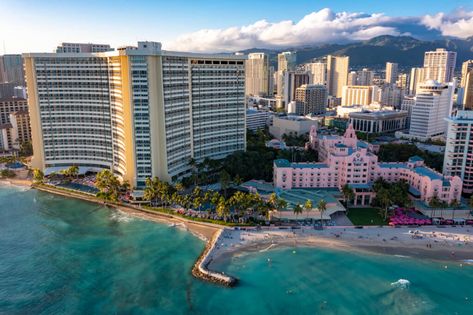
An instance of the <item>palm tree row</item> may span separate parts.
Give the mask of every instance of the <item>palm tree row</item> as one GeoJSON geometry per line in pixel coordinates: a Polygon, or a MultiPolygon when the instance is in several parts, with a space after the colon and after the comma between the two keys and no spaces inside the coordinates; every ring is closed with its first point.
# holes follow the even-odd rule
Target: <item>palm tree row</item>
{"type": "Polygon", "coordinates": [[[173,185],[161,180],[157,177],[146,179],[144,194],[144,199],[152,202],[154,206],[160,205],[163,209],[173,204],[181,206],[186,212],[191,208],[198,211],[205,209],[209,215],[215,215],[227,222],[228,218],[235,220],[246,221],[251,218],[256,219],[260,219],[267,217],[270,209],[281,209],[287,206],[286,202],[278,197],[273,193],[267,202],[258,194],[248,193],[237,191],[229,197],[226,196],[225,187],[221,187],[225,192],[222,194],[216,191],[204,191],[198,186],[193,189],[191,193],[183,193],[185,187],[180,183],[173,185]]]}

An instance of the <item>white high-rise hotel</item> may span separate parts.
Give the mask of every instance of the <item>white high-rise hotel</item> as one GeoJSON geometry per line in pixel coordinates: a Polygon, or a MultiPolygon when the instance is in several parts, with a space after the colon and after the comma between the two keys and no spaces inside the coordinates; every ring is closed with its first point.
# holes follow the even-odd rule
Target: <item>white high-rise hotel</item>
{"type": "Polygon", "coordinates": [[[143,186],[146,177],[158,176],[166,181],[187,175],[190,170],[189,162],[191,158],[199,161],[205,158],[220,158],[238,150],[245,150],[246,140],[245,117],[245,75],[244,56],[195,54],[163,51],[159,42],[139,42],[137,47],[126,47],[113,52],[93,53],[32,53],[24,55],[33,138],[34,155],[33,166],[44,170],[55,170],[74,165],[95,170],[107,168],[137,187],[143,186]]]}
{"type": "Polygon", "coordinates": [[[456,60],[456,52],[446,50],[442,48],[439,48],[434,51],[425,52],[424,59],[424,77],[423,81],[431,80],[435,80],[442,83],[451,82],[453,78],[455,68],[456,60]]]}

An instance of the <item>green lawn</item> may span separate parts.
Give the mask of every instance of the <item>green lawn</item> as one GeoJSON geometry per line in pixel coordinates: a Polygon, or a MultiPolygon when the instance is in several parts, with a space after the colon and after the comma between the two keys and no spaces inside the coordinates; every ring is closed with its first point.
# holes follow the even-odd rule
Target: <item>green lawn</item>
{"type": "Polygon", "coordinates": [[[347,215],[351,222],[355,225],[384,225],[388,224],[383,220],[383,217],[379,213],[379,208],[350,208],[347,215]]]}

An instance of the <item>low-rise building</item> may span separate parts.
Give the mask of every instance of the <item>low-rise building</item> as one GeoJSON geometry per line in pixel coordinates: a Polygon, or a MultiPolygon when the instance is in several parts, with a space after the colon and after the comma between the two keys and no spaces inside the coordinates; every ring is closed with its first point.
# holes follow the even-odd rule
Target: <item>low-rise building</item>
{"type": "Polygon", "coordinates": [[[254,131],[255,131],[259,129],[263,129],[268,125],[269,121],[269,117],[271,114],[268,110],[247,109],[246,117],[246,121],[247,129],[254,131]]]}
{"type": "Polygon", "coordinates": [[[269,132],[277,139],[281,139],[284,134],[300,135],[308,133],[313,125],[317,126],[317,120],[313,120],[303,116],[288,115],[279,117],[274,115],[272,124],[269,128],[269,132]]]}
{"type": "Polygon", "coordinates": [[[378,111],[370,111],[354,112],[349,114],[350,122],[353,126],[355,130],[368,133],[383,133],[392,132],[405,129],[407,124],[408,114],[406,111],[382,110],[378,111]]]}
{"type": "Polygon", "coordinates": [[[281,159],[274,161],[274,186],[283,189],[306,188],[340,188],[347,184],[355,191],[354,205],[369,205],[375,196],[372,185],[379,177],[389,182],[396,182],[404,179],[409,185],[409,191],[411,195],[425,202],[429,202],[434,196],[443,201],[449,203],[455,200],[460,201],[462,186],[462,179],[457,176],[445,176],[425,166],[423,160],[418,157],[412,157],[408,162],[388,163],[378,162],[378,158],[370,149],[367,143],[358,140],[353,126],[349,124],[344,136],[325,136],[317,137],[315,129],[311,130],[311,146],[318,146],[320,163],[294,163],[281,159]]]}

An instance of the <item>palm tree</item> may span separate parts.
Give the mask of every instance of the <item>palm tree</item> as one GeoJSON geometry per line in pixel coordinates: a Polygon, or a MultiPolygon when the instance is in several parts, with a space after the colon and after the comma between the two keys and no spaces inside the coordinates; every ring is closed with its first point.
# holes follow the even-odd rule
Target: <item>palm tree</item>
{"type": "Polygon", "coordinates": [[[277,204],[278,198],[276,194],[277,193],[272,193],[268,199],[268,201],[271,206],[271,207],[276,208],[277,208],[277,204]]]}
{"type": "Polygon", "coordinates": [[[306,210],[307,217],[308,219],[309,213],[313,208],[313,205],[311,200],[309,199],[307,199],[304,205],[304,209],[306,210]]]}
{"type": "Polygon", "coordinates": [[[220,173],[220,182],[221,188],[224,192],[224,196],[226,199],[227,195],[227,189],[229,188],[230,182],[231,179],[229,174],[226,170],[222,170],[220,173]]]}
{"type": "Polygon", "coordinates": [[[302,213],[303,211],[303,209],[301,205],[300,204],[296,204],[293,209],[293,212],[296,216],[296,221],[298,221],[298,215],[302,213]]]}
{"type": "Polygon", "coordinates": [[[230,212],[229,208],[226,201],[224,197],[220,197],[218,202],[217,205],[216,210],[217,214],[219,217],[223,217],[225,222],[227,221],[227,218],[230,212]]]}
{"type": "Polygon", "coordinates": [[[97,195],[114,201],[118,200],[119,193],[120,183],[117,177],[110,171],[110,170],[106,169],[96,174],[96,187],[101,191],[97,195]]]}
{"type": "Polygon", "coordinates": [[[327,209],[327,202],[323,199],[322,199],[318,202],[317,207],[318,211],[320,212],[320,215],[321,225],[323,229],[323,215],[324,213],[327,209]]]}
{"type": "Polygon", "coordinates": [[[33,168],[33,180],[37,183],[43,183],[44,177],[44,173],[39,169],[35,168],[34,170],[33,168]]]}
{"type": "Polygon", "coordinates": [[[388,212],[388,208],[392,201],[391,197],[390,192],[388,189],[384,188],[380,188],[376,195],[377,200],[378,199],[382,206],[384,210],[384,214],[383,216],[385,221],[387,218],[388,212]]]}
{"type": "Polygon", "coordinates": [[[349,202],[353,199],[355,195],[352,188],[347,184],[345,184],[342,188],[342,192],[347,210],[347,213],[349,208],[348,206],[349,202]]]}

